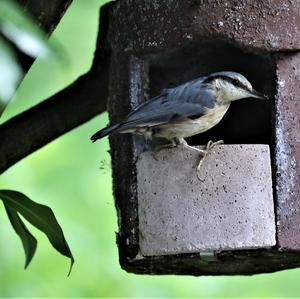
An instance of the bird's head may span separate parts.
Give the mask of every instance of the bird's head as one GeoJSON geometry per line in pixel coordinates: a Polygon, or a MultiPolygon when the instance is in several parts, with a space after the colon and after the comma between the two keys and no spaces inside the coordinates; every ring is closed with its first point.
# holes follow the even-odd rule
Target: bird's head
{"type": "Polygon", "coordinates": [[[253,98],[266,99],[266,96],[254,90],[250,82],[242,75],[235,72],[227,72],[219,72],[211,74],[204,80],[204,84],[209,84],[211,88],[215,91],[217,95],[218,101],[225,103],[229,103],[233,101],[245,98],[253,98]]]}

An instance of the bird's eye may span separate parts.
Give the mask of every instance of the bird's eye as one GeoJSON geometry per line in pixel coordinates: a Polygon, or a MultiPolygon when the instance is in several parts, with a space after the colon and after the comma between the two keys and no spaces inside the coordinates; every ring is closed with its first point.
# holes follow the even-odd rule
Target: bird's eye
{"type": "Polygon", "coordinates": [[[232,82],[233,85],[238,86],[239,85],[239,81],[237,79],[233,79],[232,82]]]}

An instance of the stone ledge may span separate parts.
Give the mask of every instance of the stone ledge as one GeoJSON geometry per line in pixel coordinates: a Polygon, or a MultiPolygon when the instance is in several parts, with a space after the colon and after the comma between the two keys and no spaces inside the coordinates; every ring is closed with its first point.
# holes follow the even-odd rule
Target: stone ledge
{"type": "Polygon", "coordinates": [[[273,202],[270,154],[268,145],[221,145],[215,147],[206,158],[201,169],[201,181],[197,178],[196,167],[199,161],[199,154],[196,150],[175,148],[162,150],[156,153],[150,152],[145,152],[140,155],[137,164],[139,229],[140,233],[139,242],[141,255],[147,256],[164,255],[205,251],[269,248],[276,244],[275,231],[274,202],[273,202]]]}

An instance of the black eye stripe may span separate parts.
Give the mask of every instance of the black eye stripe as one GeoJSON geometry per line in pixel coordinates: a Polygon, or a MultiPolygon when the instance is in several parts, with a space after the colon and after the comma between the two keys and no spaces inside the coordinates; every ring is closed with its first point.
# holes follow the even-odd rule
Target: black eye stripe
{"type": "Polygon", "coordinates": [[[230,78],[226,76],[220,75],[214,75],[216,76],[211,76],[207,77],[204,81],[204,83],[211,83],[213,81],[217,79],[222,79],[226,81],[228,81],[230,78]]]}
{"type": "Polygon", "coordinates": [[[243,83],[236,79],[232,79],[231,82],[234,86],[242,88],[248,90],[248,87],[243,84],[243,83]]]}
{"type": "Polygon", "coordinates": [[[235,86],[239,87],[248,91],[250,91],[248,87],[248,86],[245,85],[237,79],[232,78],[227,76],[219,75],[215,75],[217,76],[210,76],[204,80],[204,83],[210,83],[215,80],[217,79],[221,79],[230,83],[234,85],[235,86]]]}
{"type": "Polygon", "coordinates": [[[239,80],[235,79],[232,79],[231,82],[232,84],[237,86],[241,85],[239,80]]]}

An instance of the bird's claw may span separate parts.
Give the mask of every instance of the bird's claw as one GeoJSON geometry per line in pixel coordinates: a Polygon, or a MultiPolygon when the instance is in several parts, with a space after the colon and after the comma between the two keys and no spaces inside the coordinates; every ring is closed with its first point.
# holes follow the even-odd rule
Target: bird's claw
{"type": "Polygon", "coordinates": [[[197,166],[196,171],[197,178],[202,182],[204,181],[200,176],[200,171],[204,161],[211,150],[216,146],[225,143],[223,142],[225,141],[221,140],[214,142],[210,140],[207,144],[205,149],[202,149],[191,146],[182,138],[176,138],[174,141],[174,142],[178,148],[179,147],[186,148],[198,151],[201,155],[202,156],[197,166]]]}
{"type": "Polygon", "coordinates": [[[224,141],[223,140],[219,140],[215,142],[214,143],[211,139],[207,144],[206,149],[206,151],[210,151],[212,149],[217,145],[224,144],[224,141]]]}
{"type": "Polygon", "coordinates": [[[202,156],[196,169],[196,174],[198,179],[202,182],[204,181],[200,176],[200,171],[204,161],[211,150],[216,146],[222,144],[224,144],[224,142],[223,140],[219,140],[215,142],[214,142],[211,140],[207,143],[206,148],[204,151],[204,155],[202,156]]]}
{"type": "Polygon", "coordinates": [[[202,182],[204,181],[200,176],[200,171],[204,161],[211,150],[216,146],[224,143],[224,141],[223,140],[219,140],[215,142],[214,142],[211,140],[208,142],[205,149],[201,149],[193,146],[191,146],[182,138],[175,138],[172,143],[174,145],[178,147],[191,149],[194,150],[198,151],[202,156],[197,166],[196,171],[197,178],[202,182]]]}
{"type": "Polygon", "coordinates": [[[189,145],[185,140],[186,139],[180,138],[176,139],[175,140],[176,146],[179,147],[183,148],[183,149],[185,148],[200,152],[203,155],[205,155],[206,150],[189,145]]]}

